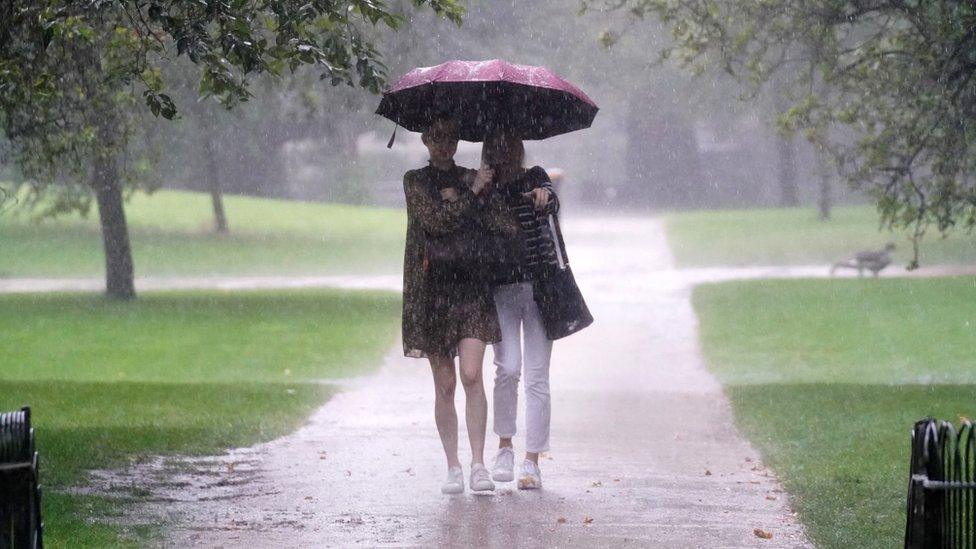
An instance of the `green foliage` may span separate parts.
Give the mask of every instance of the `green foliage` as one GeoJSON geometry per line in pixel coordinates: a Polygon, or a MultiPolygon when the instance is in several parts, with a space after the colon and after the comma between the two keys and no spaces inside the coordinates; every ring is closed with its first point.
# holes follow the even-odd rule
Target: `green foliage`
{"type": "Polygon", "coordinates": [[[761,450],[765,461],[781,478],[817,547],[894,547],[902,541],[910,443],[908,434],[915,420],[930,415],[955,421],[959,415],[973,417],[975,381],[971,349],[976,345],[976,326],[971,320],[972,278],[947,279],[808,281],[753,281],[697,286],[692,299],[699,321],[700,338],[710,369],[722,380],[736,414],[736,423],[761,450]]]}
{"type": "MultiPolygon", "coordinates": [[[[369,31],[374,28],[397,30],[406,19],[380,0],[255,1],[229,0],[182,2],[151,0],[48,0],[5,2],[0,11],[0,119],[9,142],[5,144],[39,196],[50,190],[47,183],[59,178],[69,186],[86,185],[92,159],[116,156],[127,149],[129,136],[137,126],[152,123],[141,118],[135,103],[141,98],[151,115],[171,119],[177,116],[178,107],[168,90],[162,67],[182,57],[191,61],[199,94],[216,96],[228,107],[249,99],[253,77],[264,74],[278,76],[303,66],[314,67],[330,84],[351,84],[376,93],[384,83],[385,68],[369,31]]],[[[74,188],[56,193],[57,205],[47,213],[88,209],[91,196],[74,188]]],[[[412,0],[413,6],[424,6],[458,24],[464,9],[454,0],[412,0]]],[[[120,162],[125,167],[139,162],[120,162]]]]}
{"type": "Polygon", "coordinates": [[[793,104],[780,119],[784,131],[803,130],[805,135],[833,157],[841,173],[853,187],[867,192],[877,201],[883,224],[912,230],[917,262],[917,242],[931,226],[944,233],[958,225],[971,230],[976,224],[976,126],[976,31],[976,8],[970,1],[942,0],[934,2],[805,0],[746,0],[689,2],[681,0],[585,0],[584,7],[597,6],[629,10],[634,18],[655,17],[672,28],[673,42],[658,53],[660,57],[674,59],[694,72],[715,64],[753,86],[773,85],[792,99],[793,104]]]}

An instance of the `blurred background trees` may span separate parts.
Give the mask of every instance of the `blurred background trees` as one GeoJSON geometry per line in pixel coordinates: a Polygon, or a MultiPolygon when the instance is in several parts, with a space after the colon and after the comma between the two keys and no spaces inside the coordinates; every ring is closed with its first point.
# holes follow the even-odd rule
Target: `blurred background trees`
{"type": "MultiPolygon", "coordinates": [[[[968,3],[946,1],[921,4],[883,1],[678,2],[665,0],[588,1],[580,5],[559,0],[470,3],[460,28],[461,1],[244,2],[63,1],[5,3],[0,10],[0,118],[3,124],[4,197],[34,204],[41,215],[99,207],[112,295],[131,295],[131,271],[122,204],[126,192],[166,187],[200,190],[212,196],[215,232],[234,231],[234,221],[222,209],[223,193],[359,204],[402,205],[401,174],[427,159],[417,136],[401,131],[392,150],[385,147],[393,126],[372,114],[386,76],[453,58],[495,58],[548,66],[580,85],[602,108],[592,129],[528,145],[528,161],[563,169],[565,201],[582,207],[647,210],[811,205],[827,220],[834,204],[871,201],[880,205],[883,224],[912,228],[918,237],[932,224],[940,230],[973,225],[973,13],[968,3]]],[[[458,162],[476,166],[480,147],[462,143],[458,162]]]]}
{"type": "MultiPolygon", "coordinates": [[[[255,80],[261,78],[264,85],[303,66],[314,66],[319,78],[333,85],[346,84],[378,92],[384,83],[385,70],[371,32],[399,29],[405,18],[388,10],[384,4],[367,0],[165,2],[154,0],[54,0],[43,2],[4,2],[0,8],[0,115],[5,135],[5,156],[18,167],[30,192],[25,199],[41,206],[42,215],[89,209],[94,198],[101,222],[106,261],[107,294],[116,298],[134,298],[132,258],[123,205],[124,190],[167,179],[167,174],[145,175],[151,169],[144,154],[152,149],[132,145],[131,138],[141,134],[149,144],[155,137],[155,121],[146,117],[142,102],[155,117],[175,119],[179,110],[163,73],[184,70],[183,83],[229,107],[252,99],[255,80]],[[177,69],[169,64],[189,60],[177,69]]],[[[282,123],[278,118],[253,144],[274,146],[303,131],[303,123],[282,123]]],[[[459,23],[462,9],[452,0],[413,0],[415,6],[427,5],[435,13],[459,23]]],[[[204,141],[201,151],[214,150],[217,133],[200,131],[193,136],[204,141]]],[[[287,116],[288,109],[265,109],[270,116],[287,116]]],[[[274,173],[276,154],[263,157],[274,173]]],[[[220,177],[212,163],[207,178],[220,177]]],[[[220,188],[211,186],[217,206],[220,188]]],[[[218,219],[218,230],[226,228],[226,221],[218,219]]],[[[205,106],[192,113],[206,113],[205,106]]]]}
{"type": "MultiPolygon", "coordinates": [[[[462,28],[432,10],[414,10],[410,2],[390,2],[386,12],[410,25],[409,32],[384,33],[363,27],[364,36],[383,52],[389,75],[452,58],[503,58],[523,63],[548,65],[578,84],[603,107],[592,130],[529,145],[529,160],[564,169],[568,199],[593,207],[681,208],[770,206],[813,202],[820,193],[814,153],[803,141],[781,136],[774,123],[779,112],[772,93],[747,103],[738,99],[749,91],[737,79],[711,69],[700,78],[648,55],[671,45],[669,29],[654,20],[637,20],[625,12],[580,13],[562,0],[527,0],[517,3],[471,3],[462,28]],[[610,41],[606,29],[627,28],[629,40],[610,41]]],[[[194,65],[164,61],[159,68],[169,97],[183,114],[172,126],[153,125],[139,145],[146,159],[156,160],[155,168],[139,176],[155,184],[210,192],[216,179],[224,192],[284,198],[401,205],[400,175],[425,161],[425,154],[417,137],[401,131],[392,152],[384,147],[393,126],[373,115],[376,99],[352,87],[327,88],[314,71],[253,74],[248,81],[252,93],[244,109],[223,113],[216,94],[200,98],[198,73],[194,65]]],[[[476,146],[462,145],[458,161],[472,165],[478,162],[476,146]]],[[[837,200],[858,199],[840,188],[837,200]]],[[[233,220],[215,221],[215,227],[233,226],[233,220]]]]}
{"type": "Polygon", "coordinates": [[[970,230],[976,223],[976,188],[973,177],[976,166],[976,8],[971,1],[947,0],[928,2],[892,0],[750,1],[746,0],[687,2],[671,0],[629,0],[622,2],[589,2],[585,5],[623,11],[633,20],[656,19],[668,27],[674,39],[665,47],[647,53],[649,57],[673,58],[696,73],[717,66],[754,89],[771,88],[780,99],[779,122],[785,136],[799,131],[837,166],[845,181],[877,202],[883,226],[913,229],[917,266],[919,238],[932,226],[943,233],[958,225],[970,230]]]}

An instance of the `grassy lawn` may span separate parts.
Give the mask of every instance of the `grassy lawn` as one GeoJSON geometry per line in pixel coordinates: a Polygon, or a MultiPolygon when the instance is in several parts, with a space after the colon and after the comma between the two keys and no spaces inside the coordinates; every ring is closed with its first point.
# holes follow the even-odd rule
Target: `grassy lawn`
{"type": "MultiPolygon", "coordinates": [[[[176,191],[160,191],[152,195],[138,194],[126,205],[137,275],[221,275],[397,273],[402,261],[405,215],[401,210],[232,196],[224,198],[230,226],[229,235],[214,234],[209,194],[176,191]]],[[[36,223],[23,209],[5,208],[0,211],[0,276],[13,277],[42,276],[59,277],[104,276],[104,261],[96,211],[86,218],[71,216],[36,223]]]]}
{"type": "MultiPolygon", "coordinates": [[[[834,208],[832,220],[825,222],[818,220],[814,208],[800,208],[686,212],[667,216],[666,223],[669,242],[678,267],[804,264],[829,264],[844,258],[856,250],[882,248],[886,242],[894,242],[898,248],[894,254],[896,265],[905,266],[911,256],[911,245],[906,233],[894,233],[878,230],[878,216],[873,206],[845,206],[834,208]]],[[[976,263],[976,235],[961,231],[944,240],[934,231],[923,240],[920,256],[921,264],[976,263]]]]}
{"type": "Polygon", "coordinates": [[[785,482],[814,541],[822,547],[896,547],[902,543],[909,449],[909,434],[914,421],[928,415],[949,419],[976,415],[976,313],[971,305],[976,281],[970,277],[945,279],[831,280],[750,281],[697,286],[692,299],[700,321],[700,337],[709,366],[725,385],[740,427],[785,482]]]}
{"type": "Polygon", "coordinates": [[[388,293],[321,291],[219,293],[144,293],[135,303],[113,303],[95,295],[21,295],[0,297],[0,407],[7,411],[29,403],[34,411],[45,491],[46,542],[55,547],[102,546],[139,541],[138,533],[99,522],[97,518],[110,516],[121,503],[101,498],[60,493],[58,489],[83,483],[86,469],[110,467],[134,456],[164,453],[210,453],[283,435],[297,428],[311,411],[326,401],[333,390],[317,381],[362,373],[377,365],[396,337],[399,297],[388,293]]]}

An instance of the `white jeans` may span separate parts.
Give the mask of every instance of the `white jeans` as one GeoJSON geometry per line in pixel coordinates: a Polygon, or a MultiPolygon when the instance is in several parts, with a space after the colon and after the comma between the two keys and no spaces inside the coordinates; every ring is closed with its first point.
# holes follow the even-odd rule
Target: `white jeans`
{"type": "Polygon", "coordinates": [[[524,362],[526,401],[526,452],[544,452],[549,450],[550,417],[551,413],[549,375],[552,341],[546,338],[542,320],[535,302],[531,283],[524,282],[500,286],[495,289],[494,296],[502,337],[502,341],[493,345],[496,374],[494,388],[494,432],[501,438],[512,438],[516,433],[518,386],[524,362]]]}

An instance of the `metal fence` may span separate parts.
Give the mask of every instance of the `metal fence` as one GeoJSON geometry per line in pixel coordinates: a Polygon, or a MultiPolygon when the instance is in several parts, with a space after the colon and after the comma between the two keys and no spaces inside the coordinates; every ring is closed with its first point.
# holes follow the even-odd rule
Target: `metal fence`
{"type": "Polygon", "coordinates": [[[40,488],[38,482],[38,456],[36,451],[30,411],[27,406],[18,411],[0,414],[0,549],[36,549],[42,547],[42,527],[40,505],[40,488]]]}
{"type": "Polygon", "coordinates": [[[964,420],[958,430],[950,423],[929,418],[917,422],[912,433],[912,445],[905,539],[905,548],[976,548],[976,431],[972,422],[964,420]]]}

